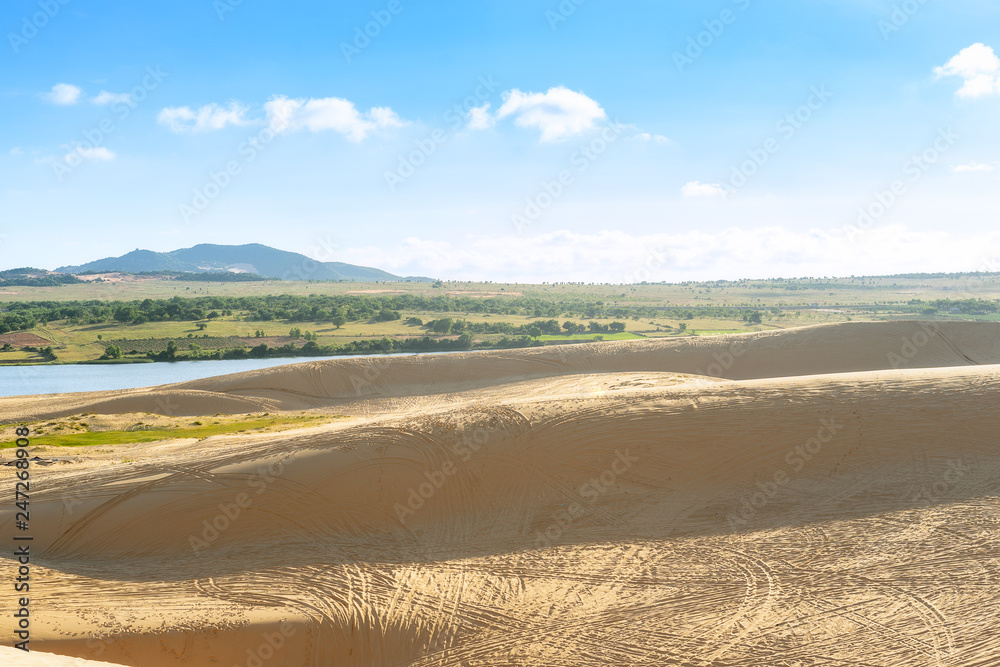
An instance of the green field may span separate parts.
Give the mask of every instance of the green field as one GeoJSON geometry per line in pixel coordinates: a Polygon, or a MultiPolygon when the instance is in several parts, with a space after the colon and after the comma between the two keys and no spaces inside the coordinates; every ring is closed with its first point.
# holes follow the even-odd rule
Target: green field
{"type": "MultiPolygon", "coordinates": [[[[193,322],[150,322],[138,325],[111,323],[95,325],[72,325],[58,321],[36,326],[29,331],[50,341],[58,355],[58,363],[77,363],[96,360],[103,355],[107,345],[112,343],[120,347],[129,359],[133,350],[141,355],[166,349],[168,341],[174,341],[181,353],[188,353],[191,345],[197,345],[206,351],[228,346],[218,344],[221,339],[243,338],[248,346],[268,341],[272,347],[292,341],[287,335],[293,327],[316,333],[318,344],[339,346],[355,341],[394,339],[429,336],[434,339],[442,339],[418,326],[405,324],[408,317],[420,317],[426,321],[447,317],[459,318],[470,323],[506,322],[515,326],[530,325],[541,319],[520,315],[487,315],[471,313],[402,311],[402,320],[390,322],[349,322],[338,329],[327,322],[247,322],[230,316],[208,321],[205,330],[199,330],[193,322]],[[261,342],[253,334],[260,329],[268,338],[261,342]]],[[[537,339],[544,342],[575,341],[592,341],[599,335],[606,341],[686,335],[703,335],[705,330],[732,332],[760,330],[764,325],[749,326],[741,322],[695,317],[685,323],[680,320],[628,321],[625,333],[588,333],[569,335],[542,335],[537,339]],[[687,332],[678,331],[682,322],[688,326],[687,332]]],[[[0,353],[0,362],[41,363],[39,354],[15,350],[0,353]]],[[[563,316],[556,319],[586,326],[593,319],[563,316]]],[[[495,334],[475,335],[476,341],[494,341],[502,337],[495,334]]],[[[795,322],[816,322],[828,318],[796,317],[795,322]]],[[[601,318],[603,324],[611,320],[601,318]]]]}
{"type": "MultiPolygon", "coordinates": [[[[40,322],[25,332],[40,336],[58,357],[53,363],[95,362],[111,342],[121,348],[126,360],[137,360],[176,345],[178,359],[218,350],[248,349],[263,343],[273,349],[290,343],[300,347],[306,340],[288,337],[293,327],[316,335],[316,345],[330,349],[389,341],[390,346],[425,337],[442,344],[457,337],[458,330],[447,336],[406,320],[419,317],[424,323],[449,317],[473,327],[503,323],[522,330],[516,345],[594,340],[599,335],[605,340],[714,335],[856,320],[916,319],[1000,321],[1000,274],[972,275],[784,280],[630,285],[443,283],[439,288],[427,283],[293,282],[207,283],[146,278],[131,280],[46,287],[0,287],[0,314],[16,304],[133,302],[180,297],[180,301],[213,297],[302,297],[306,300],[338,299],[345,303],[370,303],[409,296],[420,297],[423,303],[450,304],[444,309],[398,308],[399,319],[382,322],[371,316],[351,318],[337,328],[329,315],[312,321],[282,317],[261,321],[254,311],[239,310],[209,319],[172,319],[134,323],[79,318],[40,322]],[[551,320],[588,327],[593,321],[604,327],[615,320],[626,324],[626,333],[579,331],[569,333],[549,331],[529,342],[526,328],[551,320]],[[951,304],[975,301],[954,312],[951,304]],[[759,322],[747,322],[748,313],[758,313],[759,322]]],[[[0,350],[0,364],[44,363],[48,360],[42,353],[16,347],[0,350]]],[[[478,333],[467,329],[475,347],[512,344],[500,333],[478,333]]]]}

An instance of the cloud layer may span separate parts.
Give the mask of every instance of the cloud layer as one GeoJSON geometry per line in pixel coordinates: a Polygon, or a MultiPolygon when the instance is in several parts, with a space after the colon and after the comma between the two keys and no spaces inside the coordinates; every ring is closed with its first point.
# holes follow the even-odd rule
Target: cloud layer
{"type": "Polygon", "coordinates": [[[514,123],[521,127],[534,128],[541,130],[541,141],[548,142],[559,141],[594,129],[599,121],[606,120],[607,114],[597,102],[584,94],[564,87],[554,87],[543,93],[527,93],[514,89],[503,93],[504,102],[496,114],[497,119],[514,118],[514,123]]]}
{"type": "MultiPolygon", "coordinates": [[[[264,104],[264,118],[249,117],[249,107],[235,101],[224,107],[215,103],[196,108],[185,106],[164,108],[157,117],[160,123],[176,133],[221,130],[228,126],[263,125],[278,134],[299,131],[319,132],[333,131],[353,142],[360,142],[381,131],[404,127],[411,124],[390,107],[373,107],[363,112],[350,100],[337,97],[311,98],[293,98],[283,95],[275,95],[264,104]]],[[[557,142],[598,129],[598,124],[609,118],[599,103],[582,93],[563,87],[553,87],[542,93],[528,92],[512,89],[502,93],[503,103],[493,114],[489,102],[466,111],[466,129],[476,131],[491,130],[500,120],[513,119],[516,126],[540,130],[540,142],[557,142]]],[[[637,132],[630,139],[654,144],[669,145],[671,140],[660,134],[637,132]]],[[[125,100],[129,97],[102,91],[92,102],[102,104],[125,100]]]]}
{"type": "Polygon", "coordinates": [[[529,237],[475,237],[460,243],[410,238],[392,248],[370,247],[344,250],[354,263],[379,266],[395,273],[457,279],[504,281],[572,281],[620,283],[809,276],[881,275],[929,270],[925,259],[931,255],[943,259],[932,270],[957,271],[1000,271],[1000,231],[962,237],[945,232],[915,231],[899,225],[888,225],[852,235],[847,229],[796,231],[781,227],[733,228],[714,232],[692,231],[676,234],[631,235],[622,231],[603,231],[592,235],[560,231],[529,237]]]}
{"type": "Polygon", "coordinates": [[[686,198],[725,198],[726,192],[722,186],[718,184],[704,184],[697,181],[693,181],[685,184],[681,189],[682,196],[686,198]]]}
{"type": "Polygon", "coordinates": [[[948,61],[944,66],[935,68],[935,72],[939,77],[954,76],[963,78],[963,86],[957,91],[956,95],[964,98],[975,98],[1000,94],[1000,58],[995,53],[993,49],[981,43],[977,43],[962,50],[948,61]]]}
{"type": "Polygon", "coordinates": [[[83,91],[78,87],[70,84],[62,83],[58,83],[53,86],[49,92],[43,94],[44,99],[53,104],[63,106],[75,105],[78,101],[83,91]]]}
{"type": "Polygon", "coordinates": [[[490,129],[495,126],[496,121],[489,111],[491,104],[487,103],[480,107],[475,107],[470,110],[467,115],[468,119],[468,129],[480,131],[490,129]]]}
{"type": "Polygon", "coordinates": [[[375,107],[364,113],[359,112],[354,103],[346,99],[333,97],[323,98],[299,99],[277,96],[268,101],[265,105],[268,126],[276,133],[304,130],[314,132],[333,131],[343,135],[350,141],[359,142],[378,130],[402,127],[409,123],[400,118],[397,113],[387,107],[375,107]]]}
{"type": "MultiPolygon", "coordinates": [[[[250,107],[237,102],[230,102],[226,107],[213,103],[194,109],[188,106],[164,108],[158,116],[158,122],[176,133],[216,131],[232,126],[265,125],[276,134],[305,130],[313,132],[334,131],[354,142],[360,142],[379,130],[402,127],[409,124],[389,107],[374,107],[362,114],[350,100],[334,97],[305,99],[274,96],[264,104],[265,118],[249,118],[250,107]]],[[[110,100],[114,95],[107,94],[106,100],[110,100]]]]}
{"type": "Polygon", "coordinates": [[[972,163],[952,166],[952,173],[965,173],[988,172],[994,172],[998,166],[994,164],[971,162],[972,163]]]}
{"type": "Polygon", "coordinates": [[[74,154],[85,160],[102,161],[113,161],[117,156],[114,152],[104,146],[92,147],[78,146],[73,149],[73,152],[65,156],[64,161],[68,163],[72,161],[74,154]]]}
{"type": "Polygon", "coordinates": [[[187,106],[179,107],[169,107],[162,110],[158,116],[158,122],[176,133],[187,132],[200,132],[223,129],[228,126],[244,126],[252,123],[246,117],[248,108],[236,102],[231,102],[226,108],[215,103],[203,106],[195,110],[187,106]]]}
{"type": "Polygon", "coordinates": [[[663,135],[646,133],[644,132],[635,135],[633,138],[637,140],[656,144],[669,145],[673,144],[672,140],[663,135]]]}
{"type": "Polygon", "coordinates": [[[90,99],[90,103],[97,105],[106,105],[116,103],[128,103],[133,99],[130,93],[113,93],[103,90],[96,96],[90,99]]]}

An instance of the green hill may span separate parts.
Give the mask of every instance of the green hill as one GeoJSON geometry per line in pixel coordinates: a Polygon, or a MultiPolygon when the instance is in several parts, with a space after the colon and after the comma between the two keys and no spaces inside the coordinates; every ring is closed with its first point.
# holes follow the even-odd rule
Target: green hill
{"type": "Polygon", "coordinates": [[[55,270],[60,273],[75,274],[90,272],[117,272],[136,273],[170,271],[190,273],[231,272],[251,273],[270,278],[295,281],[306,280],[348,280],[369,282],[380,281],[430,282],[428,278],[403,278],[378,269],[339,262],[319,262],[298,253],[280,250],[259,244],[231,245],[200,244],[193,247],[167,252],[158,252],[138,249],[119,257],[106,258],[75,266],[64,266],[55,270]]]}

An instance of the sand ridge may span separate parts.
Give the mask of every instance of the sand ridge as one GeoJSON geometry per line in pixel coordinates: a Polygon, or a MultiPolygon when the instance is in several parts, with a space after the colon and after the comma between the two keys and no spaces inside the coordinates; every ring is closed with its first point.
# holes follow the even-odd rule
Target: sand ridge
{"type": "Polygon", "coordinates": [[[425,399],[526,380],[601,373],[660,372],[736,380],[787,377],[851,371],[869,371],[896,368],[927,368],[1000,363],[1000,340],[995,323],[961,322],[855,322],[725,336],[641,340],[452,354],[351,358],[291,365],[152,388],[37,397],[28,402],[19,397],[0,398],[0,424],[57,417],[82,412],[112,413],[143,412],[176,415],[199,415],[356,406],[365,409],[369,400],[391,398],[425,399]]]}

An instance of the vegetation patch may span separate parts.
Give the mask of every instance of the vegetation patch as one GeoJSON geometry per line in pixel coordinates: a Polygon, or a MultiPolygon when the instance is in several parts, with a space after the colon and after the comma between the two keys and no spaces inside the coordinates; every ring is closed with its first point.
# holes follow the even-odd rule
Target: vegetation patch
{"type": "Polygon", "coordinates": [[[135,276],[129,281],[6,288],[0,283],[0,297],[20,300],[0,302],[0,333],[16,336],[5,351],[0,341],[0,364],[19,364],[226,359],[251,359],[518,348],[569,342],[712,335],[857,320],[963,320],[1000,321],[1000,274],[930,274],[878,277],[816,278],[640,284],[634,285],[563,283],[538,285],[450,282],[371,284],[348,282],[266,282],[238,280],[215,282],[135,276]]]}
{"type": "MultiPolygon", "coordinates": [[[[250,415],[207,418],[188,422],[184,425],[167,426],[136,424],[124,429],[93,431],[85,424],[76,423],[80,418],[31,425],[32,433],[45,433],[31,437],[32,446],[79,447],[101,445],[115,445],[145,443],[163,440],[196,438],[200,440],[213,436],[247,432],[269,432],[316,425],[334,420],[339,417],[309,415],[303,416],[257,416],[250,415]],[[64,430],[71,430],[75,432],[57,433],[64,430]]],[[[0,443],[0,449],[14,448],[16,444],[14,440],[0,443]]]]}

